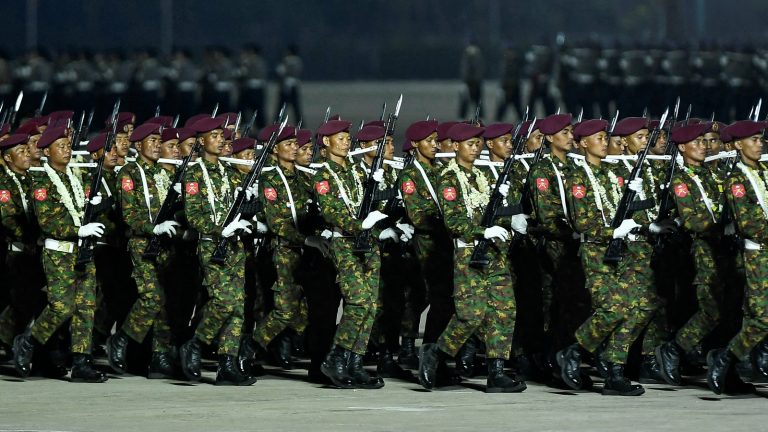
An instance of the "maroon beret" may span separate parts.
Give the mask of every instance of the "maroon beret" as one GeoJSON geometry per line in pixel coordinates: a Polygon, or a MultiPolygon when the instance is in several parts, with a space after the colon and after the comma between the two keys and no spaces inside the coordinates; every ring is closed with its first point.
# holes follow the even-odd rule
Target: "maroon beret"
{"type": "Polygon", "coordinates": [[[725,128],[732,141],[733,140],[737,140],[758,134],[762,134],[766,126],[764,122],[760,122],[745,120],[741,121],[738,121],[725,128]]]}
{"type": "Polygon", "coordinates": [[[135,142],[140,141],[153,134],[161,135],[160,134],[161,125],[149,123],[141,125],[134,129],[129,138],[130,142],[135,142]]]}
{"type": "Polygon", "coordinates": [[[50,121],[59,120],[71,120],[74,115],[74,111],[64,110],[62,111],[57,111],[53,112],[48,115],[50,121]]]}
{"type": "Polygon", "coordinates": [[[199,134],[206,133],[218,129],[223,129],[223,125],[226,120],[227,119],[223,119],[208,117],[198,119],[191,127],[192,129],[199,134]]]}
{"type": "Polygon", "coordinates": [[[196,114],[198,115],[194,115],[187,119],[184,125],[184,127],[191,128],[194,123],[201,119],[206,118],[210,118],[210,114],[196,114]]]}
{"type": "Polygon", "coordinates": [[[704,135],[708,128],[708,124],[696,123],[672,129],[670,140],[677,144],[684,144],[693,141],[700,136],[704,135]]]}
{"type": "Polygon", "coordinates": [[[733,139],[728,131],[728,127],[727,126],[719,130],[719,132],[720,138],[722,142],[727,143],[733,141],[733,139]]]}
{"type": "MultiPolygon", "coordinates": [[[[17,127],[16,133],[21,133],[31,135],[36,135],[40,133],[38,127],[38,123],[32,120],[30,120],[21,125],[18,129],[17,127]]],[[[0,131],[0,135],[7,133],[7,132],[0,131]]],[[[3,126],[9,126],[8,124],[3,126]]]]}
{"type": "Polygon", "coordinates": [[[232,140],[233,138],[234,132],[232,129],[226,128],[225,128],[223,132],[223,136],[225,140],[232,140]]]}
{"type": "Polygon", "coordinates": [[[374,125],[365,126],[357,133],[356,138],[359,142],[367,142],[376,140],[380,139],[384,137],[385,131],[383,127],[378,126],[374,125]]]}
{"type": "Polygon", "coordinates": [[[242,137],[244,138],[235,139],[232,143],[233,154],[236,154],[247,149],[255,149],[256,141],[255,139],[246,137],[242,137]]]}
{"type": "Polygon", "coordinates": [[[448,137],[452,140],[458,142],[469,140],[469,139],[481,136],[485,130],[484,128],[465,123],[458,123],[451,127],[448,132],[448,137]]]}
{"type": "Polygon", "coordinates": [[[437,132],[439,124],[436,120],[425,120],[423,121],[419,121],[414,123],[409,126],[405,133],[405,142],[402,147],[406,152],[413,148],[412,143],[423,140],[432,134],[437,132]]]}
{"type": "Polygon", "coordinates": [[[161,142],[164,142],[176,139],[178,139],[178,130],[174,128],[166,128],[162,130],[161,137],[161,142]]]}
{"type": "Polygon", "coordinates": [[[176,128],[178,135],[179,142],[182,142],[190,138],[191,138],[195,137],[196,133],[193,129],[184,127],[185,128],[176,128]]]}
{"type": "Polygon", "coordinates": [[[67,128],[63,126],[48,126],[37,143],[37,147],[41,149],[46,148],[51,145],[54,141],[68,136],[67,132],[67,128]]]}
{"type": "Polygon", "coordinates": [[[88,152],[93,153],[103,148],[106,144],[106,140],[108,133],[102,132],[93,137],[88,143],[86,148],[88,152]]]}
{"type": "Polygon", "coordinates": [[[631,135],[644,128],[648,128],[648,119],[644,117],[629,117],[621,120],[617,123],[613,131],[613,136],[617,136],[622,137],[626,136],[631,135]]]}
{"type": "MultiPolygon", "coordinates": [[[[526,134],[527,136],[530,127],[533,120],[528,120],[523,123],[520,130],[522,134],[526,134]]],[[[539,130],[539,121],[537,120],[533,130],[532,132],[536,130],[539,130]]]]}
{"type": "Polygon", "coordinates": [[[341,132],[348,131],[351,124],[350,122],[342,120],[330,120],[321,126],[317,129],[317,134],[321,136],[330,136],[341,132]]]}
{"type": "Polygon", "coordinates": [[[145,124],[158,124],[163,126],[164,127],[168,128],[172,126],[174,118],[170,116],[158,116],[149,119],[145,121],[145,124]]]}
{"type": "Polygon", "coordinates": [[[7,123],[0,126],[0,135],[5,135],[9,133],[11,128],[9,123],[7,123]]]}
{"type": "Polygon", "coordinates": [[[55,127],[59,126],[67,128],[72,127],[72,118],[61,117],[59,118],[51,118],[48,123],[48,127],[55,127]]]}
{"type": "Polygon", "coordinates": [[[441,141],[449,139],[448,132],[451,128],[459,122],[453,121],[444,122],[439,124],[436,130],[438,134],[437,141],[441,141]]]}
{"type": "Polygon", "coordinates": [[[296,133],[296,135],[299,147],[303,147],[304,145],[309,144],[312,142],[312,132],[308,129],[299,129],[296,133]]]}
{"type": "Polygon", "coordinates": [[[515,126],[514,124],[508,123],[495,123],[497,124],[492,124],[486,127],[483,137],[487,139],[493,139],[497,138],[506,134],[511,134],[515,126]]]}
{"type": "Polygon", "coordinates": [[[727,126],[727,125],[721,122],[717,121],[712,121],[714,122],[707,122],[707,128],[704,133],[707,133],[712,132],[720,134],[727,126]]]}
{"type": "MultiPolygon", "coordinates": [[[[128,124],[135,124],[135,114],[131,112],[119,112],[117,115],[118,131],[122,131],[122,127],[128,124]]],[[[105,126],[110,128],[111,124],[111,115],[105,119],[105,126]]]]}
{"type": "Polygon", "coordinates": [[[580,122],[574,129],[573,133],[575,139],[580,139],[583,137],[588,137],[597,133],[601,131],[605,131],[608,125],[608,121],[601,119],[592,119],[580,122]]]}
{"type": "Polygon", "coordinates": [[[546,135],[551,135],[559,132],[571,124],[572,118],[571,114],[556,114],[547,117],[542,120],[538,121],[538,127],[541,132],[546,135]]]}
{"type": "Polygon", "coordinates": [[[383,128],[386,126],[385,121],[381,120],[374,120],[376,121],[372,121],[366,122],[364,123],[364,127],[371,126],[378,126],[383,128]]]}
{"type": "Polygon", "coordinates": [[[0,149],[5,150],[21,144],[26,144],[29,139],[29,135],[22,133],[15,133],[4,140],[0,141],[0,149]]]}
{"type": "Polygon", "coordinates": [[[335,115],[331,115],[328,120],[329,122],[332,121],[337,121],[341,120],[341,116],[338,114],[333,114],[335,115]]]}
{"type": "MultiPolygon", "coordinates": [[[[267,126],[258,133],[257,138],[260,141],[265,142],[269,140],[273,133],[275,133],[279,130],[280,126],[279,124],[274,124],[267,126]]],[[[287,124],[283,130],[277,138],[277,142],[279,142],[296,136],[295,128],[287,124]]]]}
{"type": "Polygon", "coordinates": [[[225,121],[226,124],[234,126],[236,124],[238,113],[228,112],[227,113],[223,113],[218,115],[216,118],[219,118],[225,121]]]}

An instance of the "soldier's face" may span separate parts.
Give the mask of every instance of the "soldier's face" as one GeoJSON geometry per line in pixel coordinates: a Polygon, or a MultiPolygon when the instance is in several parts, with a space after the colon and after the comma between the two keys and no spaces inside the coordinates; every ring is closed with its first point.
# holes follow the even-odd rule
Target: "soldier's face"
{"type": "Polygon", "coordinates": [[[150,161],[155,162],[159,159],[161,152],[160,135],[156,134],[151,134],[136,144],[139,154],[146,159],[150,161]]]}
{"type": "Polygon", "coordinates": [[[752,136],[734,141],[734,147],[740,151],[743,160],[752,164],[757,163],[762,155],[763,141],[762,135],[758,134],[752,136]]]}
{"type": "MultiPolygon", "coordinates": [[[[119,161],[119,156],[117,153],[116,147],[113,145],[109,152],[108,152],[104,158],[104,168],[108,170],[114,169],[117,165],[119,161]]],[[[104,148],[103,148],[92,154],[92,158],[94,161],[98,161],[104,153],[104,148]]]]}
{"type": "Polygon", "coordinates": [[[33,161],[39,161],[43,154],[43,150],[38,148],[37,144],[41,136],[40,134],[30,136],[30,137],[26,145],[29,153],[30,159],[33,161]]]}
{"type": "Polygon", "coordinates": [[[129,139],[129,135],[126,133],[116,133],[114,147],[120,157],[124,157],[128,155],[129,149],[131,144],[129,139]]]}
{"type": "Polygon", "coordinates": [[[453,152],[454,148],[453,141],[449,139],[446,139],[440,142],[440,152],[442,153],[453,152]]]}
{"type": "Polygon", "coordinates": [[[233,152],[232,144],[232,140],[225,140],[222,149],[220,156],[227,157],[231,156],[233,152]]]}
{"type": "Polygon", "coordinates": [[[323,143],[327,149],[328,155],[332,155],[338,157],[346,157],[349,151],[350,143],[350,136],[348,132],[344,131],[333,135],[323,137],[323,143]]]}
{"type": "Polygon", "coordinates": [[[162,143],[160,147],[160,158],[169,159],[180,159],[180,155],[179,144],[177,139],[172,139],[162,143]]]}
{"type": "Polygon", "coordinates": [[[384,159],[388,160],[392,160],[394,157],[394,146],[393,139],[391,136],[387,136],[385,140],[384,157],[384,159]]]}
{"type": "Polygon", "coordinates": [[[660,131],[659,135],[656,141],[654,146],[650,148],[650,153],[654,155],[664,155],[666,148],[666,134],[664,131],[660,131]]]}
{"type": "Polygon", "coordinates": [[[50,163],[63,166],[67,165],[71,159],[71,141],[69,137],[64,137],[56,140],[47,148],[43,149],[43,153],[48,159],[50,163]]]}
{"type": "Polygon", "coordinates": [[[214,155],[221,155],[224,144],[223,129],[215,129],[202,135],[202,142],[204,151],[209,154],[214,155]]]}
{"type": "Polygon", "coordinates": [[[412,142],[412,144],[422,156],[430,160],[434,159],[438,149],[437,135],[436,131],[424,139],[420,141],[416,142],[412,142]]]}
{"type": "Polygon", "coordinates": [[[134,124],[130,123],[128,124],[126,124],[123,129],[127,136],[128,136],[133,132],[134,128],[134,124]]]}
{"type": "Polygon", "coordinates": [[[719,133],[715,132],[709,132],[704,135],[704,141],[706,145],[707,149],[707,155],[714,155],[720,152],[722,147],[722,142],[720,138],[719,133]]]}
{"type": "Polygon", "coordinates": [[[295,163],[301,166],[308,166],[311,164],[312,152],[312,146],[311,142],[301,146],[298,150],[297,157],[295,163]]]}
{"type": "Polygon", "coordinates": [[[595,159],[601,159],[606,157],[608,153],[608,141],[606,131],[601,131],[586,137],[582,137],[579,142],[580,147],[585,150],[585,157],[591,162],[596,162],[595,159]]]}
{"type": "Polygon", "coordinates": [[[533,131],[527,141],[525,146],[527,152],[533,152],[537,150],[537,149],[541,147],[544,136],[542,132],[537,129],[533,131]]]}
{"type": "Polygon", "coordinates": [[[707,145],[704,137],[701,136],[692,141],[684,144],[678,145],[678,149],[682,155],[685,162],[690,164],[699,165],[703,162],[707,154],[707,145]]]}
{"type": "Polygon", "coordinates": [[[561,151],[566,152],[572,149],[574,145],[573,131],[573,127],[570,125],[560,131],[552,135],[547,136],[549,140],[552,144],[552,147],[556,149],[561,151]]]}
{"type": "Polygon", "coordinates": [[[640,129],[640,130],[628,136],[624,137],[626,147],[630,154],[636,154],[640,151],[646,146],[648,138],[648,129],[640,129]]]}
{"type": "Polygon", "coordinates": [[[291,162],[295,162],[298,154],[298,141],[294,138],[281,141],[275,146],[274,151],[279,161],[291,162]]]}
{"type": "Polygon", "coordinates": [[[247,148],[247,149],[241,151],[234,155],[235,158],[245,160],[254,160],[255,151],[251,148],[247,148]]]}
{"type": "Polygon", "coordinates": [[[21,144],[23,145],[18,145],[4,152],[3,157],[6,164],[15,171],[25,171],[29,169],[31,163],[29,150],[27,145],[21,144]]]}
{"type": "Polygon", "coordinates": [[[481,138],[473,138],[471,139],[459,142],[454,142],[454,147],[453,151],[455,151],[458,161],[467,164],[472,164],[476,160],[480,153],[483,145],[481,138]]]}
{"type": "Polygon", "coordinates": [[[492,156],[496,156],[496,158],[501,159],[505,159],[511,156],[513,150],[512,143],[512,134],[506,134],[501,136],[487,141],[487,146],[492,156]]]}
{"type": "Polygon", "coordinates": [[[183,141],[179,144],[179,148],[181,156],[183,157],[187,157],[192,151],[196,138],[192,137],[183,141]]]}
{"type": "Polygon", "coordinates": [[[621,137],[611,137],[608,144],[608,155],[620,155],[624,154],[624,148],[623,143],[621,137]]]}

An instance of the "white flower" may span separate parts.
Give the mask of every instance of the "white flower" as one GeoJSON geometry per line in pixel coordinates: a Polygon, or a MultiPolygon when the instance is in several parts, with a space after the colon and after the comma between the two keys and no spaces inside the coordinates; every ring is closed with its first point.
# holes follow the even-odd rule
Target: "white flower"
{"type": "Polygon", "coordinates": [[[75,176],[70,168],[66,168],[66,173],[73,192],[74,198],[71,195],[61,179],[58,173],[54,170],[47,163],[42,166],[46,173],[56,188],[61,198],[75,225],[79,227],[81,224],[81,220],[84,215],[85,196],[82,185],[77,177],[75,176]]]}
{"type": "Polygon", "coordinates": [[[455,173],[458,179],[460,188],[465,206],[467,210],[467,216],[472,220],[475,209],[482,212],[489,202],[490,196],[490,187],[486,177],[482,173],[479,169],[473,166],[472,172],[477,180],[478,189],[474,188],[466,175],[456,162],[455,159],[451,159],[447,166],[441,174],[451,171],[455,173]]]}

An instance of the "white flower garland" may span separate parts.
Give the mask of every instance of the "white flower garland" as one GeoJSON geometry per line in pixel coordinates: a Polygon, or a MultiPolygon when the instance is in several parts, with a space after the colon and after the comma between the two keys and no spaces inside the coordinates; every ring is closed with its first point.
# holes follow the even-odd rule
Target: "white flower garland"
{"type": "Polygon", "coordinates": [[[157,167],[158,170],[153,176],[155,183],[155,187],[159,197],[159,203],[164,203],[171,181],[170,177],[167,171],[161,167],[157,167]]]}
{"type": "Polygon", "coordinates": [[[66,168],[66,174],[71,185],[74,196],[74,200],[67,189],[57,172],[46,163],[43,167],[46,173],[56,188],[76,227],[81,225],[81,220],[84,214],[85,195],[82,186],[77,178],[73,174],[70,168],[66,168]]]}
{"type": "Polygon", "coordinates": [[[768,220],[768,205],[766,205],[766,195],[768,195],[766,188],[766,183],[768,183],[768,178],[763,170],[762,175],[754,173],[756,170],[739,161],[738,166],[740,170],[744,173],[752,185],[757,186],[754,188],[765,219],[768,220]]]}
{"type": "Polygon", "coordinates": [[[461,168],[456,163],[455,159],[451,159],[446,168],[442,171],[441,176],[450,170],[455,173],[458,179],[464,202],[467,212],[467,216],[472,220],[474,213],[474,209],[481,211],[487,206],[490,198],[490,187],[486,177],[482,173],[479,169],[473,166],[472,172],[477,180],[478,189],[476,189],[472,186],[468,178],[461,168]]]}
{"type": "Polygon", "coordinates": [[[362,202],[364,192],[362,183],[357,174],[353,172],[353,176],[355,183],[357,201],[353,202],[350,197],[351,191],[346,188],[346,186],[339,177],[337,173],[333,170],[327,162],[324,162],[323,165],[329,172],[338,186],[340,191],[340,196],[344,202],[350,214],[355,215],[362,202]]]}
{"type": "Polygon", "coordinates": [[[611,197],[609,198],[605,188],[596,178],[588,162],[579,160],[575,160],[576,165],[581,165],[586,173],[592,187],[596,191],[595,200],[597,206],[601,213],[604,224],[608,228],[609,222],[614,217],[618,203],[620,199],[620,193],[618,177],[612,171],[608,170],[608,175],[611,185],[611,197]],[[607,216],[604,209],[607,209],[608,214],[607,216]]]}
{"type": "Polygon", "coordinates": [[[22,186],[15,173],[10,169],[6,167],[6,171],[9,176],[15,184],[21,198],[23,207],[25,212],[29,211],[28,210],[28,201],[26,195],[22,186]]]}
{"type": "Polygon", "coordinates": [[[230,194],[230,185],[228,177],[225,167],[217,160],[217,166],[222,179],[222,184],[219,195],[217,195],[207,169],[203,160],[200,164],[202,170],[204,181],[206,186],[209,204],[212,210],[211,219],[216,225],[220,224],[223,217],[223,207],[220,212],[215,204],[218,202],[222,202],[230,194]]]}

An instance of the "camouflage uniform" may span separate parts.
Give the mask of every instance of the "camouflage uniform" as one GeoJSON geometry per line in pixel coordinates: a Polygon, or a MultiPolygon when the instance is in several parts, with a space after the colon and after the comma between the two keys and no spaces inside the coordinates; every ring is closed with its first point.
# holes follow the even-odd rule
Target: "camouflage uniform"
{"type": "MultiPolygon", "coordinates": [[[[357,209],[354,204],[362,199],[362,188],[358,189],[359,179],[351,167],[346,168],[328,159],[325,167],[318,170],[313,178],[316,198],[323,218],[335,234],[331,242],[331,257],[337,272],[337,278],[344,300],[343,314],[334,338],[335,345],[361,355],[365,354],[378,306],[380,257],[377,241],[372,241],[372,250],[363,254],[354,252],[355,237],[362,232],[361,223],[355,216],[357,209]],[[341,187],[352,204],[349,208],[341,197],[341,187]],[[331,171],[336,174],[340,182],[336,181],[331,171]]],[[[373,229],[371,233],[372,239],[378,238],[378,229],[373,229]]]]}
{"type": "MultiPolygon", "coordinates": [[[[33,176],[32,193],[35,211],[42,234],[47,244],[43,252],[43,265],[48,283],[47,288],[48,304],[31,328],[31,336],[43,345],[59,327],[70,319],[71,349],[72,353],[90,354],[91,350],[93,323],[95,304],[95,269],[92,263],[87,264],[81,269],[75,269],[77,236],[80,221],[75,222],[64,204],[62,196],[48,175],[33,176]]],[[[57,173],[76,209],[78,205],[69,177],[63,173],[57,173]]],[[[82,181],[73,174],[76,189],[82,189],[82,181]]]]}
{"type": "Polygon", "coordinates": [[[117,176],[123,218],[130,231],[128,248],[133,266],[132,276],[136,282],[138,297],[121,328],[133,341],[142,342],[150,329],[154,329],[152,345],[153,352],[165,352],[169,349],[171,336],[165,304],[165,292],[159,281],[160,270],[168,254],[162,250],[156,261],[146,260],[141,257],[153,233],[154,225],[153,221],[161,206],[171,180],[167,172],[157,164],[151,166],[139,157],[135,162],[131,162],[122,168],[117,176]],[[165,176],[168,185],[158,185],[155,177],[165,176]]]}
{"type": "MultiPolygon", "coordinates": [[[[494,359],[509,359],[514,331],[516,308],[514,290],[514,282],[507,263],[507,243],[493,241],[487,252],[491,263],[487,266],[478,268],[470,265],[474,241],[483,239],[485,228],[479,224],[485,207],[472,208],[472,215],[468,216],[468,211],[458,177],[452,169],[446,168],[441,173],[438,192],[446,229],[454,240],[454,293],[455,313],[437,342],[439,349],[453,357],[472,334],[476,333],[486,342],[486,357],[494,359]]],[[[472,186],[477,190],[480,177],[486,175],[478,170],[469,171],[459,166],[472,186]]],[[[489,190],[493,183],[489,180],[489,190]]]]}
{"type": "Polygon", "coordinates": [[[215,164],[200,158],[198,163],[190,168],[184,180],[185,205],[184,210],[191,227],[200,233],[198,254],[203,270],[203,284],[206,288],[210,299],[203,309],[201,322],[198,324],[195,335],[199,340],[207,344],[218,342],[218,354],[237,356],[243,327],[244,303],[245,250],[236,237],[230,238],[226,265],[219,265],[211,262],[211,257],[221,236],[223,222],[234,200],[234,186],[229,178],[225,167],[219,163],[215,164]],[[209,190],[204,179],[203,166],[207,170],[213,190],[209,190]],[[209,194],[213,194],[213,209],[210,204],[209,194]]]}

